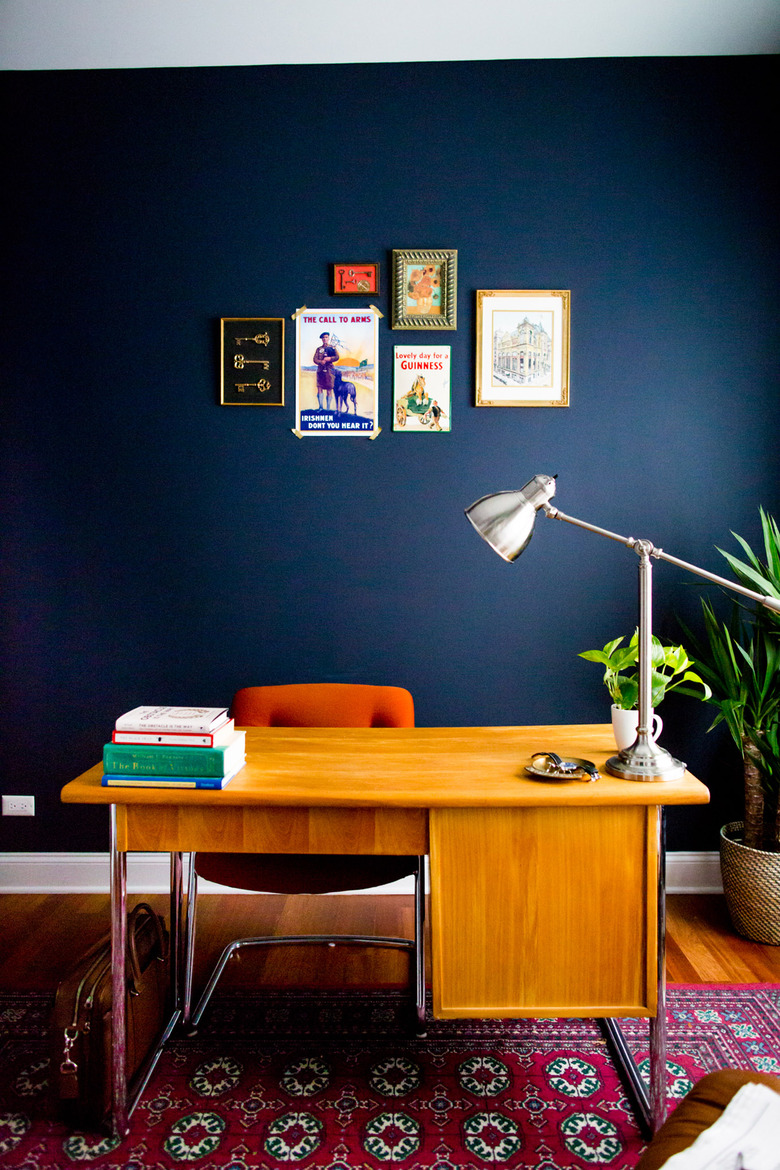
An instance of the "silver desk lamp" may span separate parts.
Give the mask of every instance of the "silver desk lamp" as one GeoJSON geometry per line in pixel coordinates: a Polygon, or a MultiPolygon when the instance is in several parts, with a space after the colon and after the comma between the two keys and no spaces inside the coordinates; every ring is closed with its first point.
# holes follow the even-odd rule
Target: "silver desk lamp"
{"type": "Polygon", "coordinates": [[[565,521],[633,548],[639,556],[638,692],[638,725],[636,741],[632,745],[607,761],[606,770],[616,776],[631,780],[674,780],[683,776],[686,766],[652,741],[649,731],[653,717],[651,681],[652,659],[652,573],[651,558],[664,560],[780,612],[780,600],[761,594],[667,554],[647,540],[625,537],[567,515],[549,503],[556,490],[555,477],[536,475],[521,490],[499,492],[482,497],[466,509],[466,515],[476,530],[497,553],[510,563],[516,560],[531,541],[537,512],[541,510],[550,518],[565,521]]]}

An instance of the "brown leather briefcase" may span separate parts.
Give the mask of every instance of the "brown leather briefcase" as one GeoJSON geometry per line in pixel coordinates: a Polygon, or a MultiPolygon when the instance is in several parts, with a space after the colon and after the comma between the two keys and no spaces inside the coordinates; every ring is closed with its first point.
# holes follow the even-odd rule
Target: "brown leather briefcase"
{"type": "MultiPolygon", "coordinates": [[[[57,988],[53,1016],[53,1084],[64,1119],[70,1124],[100,1126],[110,1112],[112,1092],[111,950],[109,934],[96,943],[72,968],[57,988]]],[[[130,1081],[154,1046],[165,1025],[169,985],[168,938],[163,919],[147,903],[139,903],[128,916],[126,971],[127,1077],[130,1081]]]]}

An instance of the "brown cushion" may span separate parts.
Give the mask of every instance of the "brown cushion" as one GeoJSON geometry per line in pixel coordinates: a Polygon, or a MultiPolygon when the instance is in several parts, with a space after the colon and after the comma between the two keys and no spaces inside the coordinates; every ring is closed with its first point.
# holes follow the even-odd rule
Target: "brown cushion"
{"type": "Polygon", "coordinates": [[[661,1127],[637,1164],[636,1170],[658,1170],[673,1155],[690,1147],[702,1131],[706,1129],[718,1119],[739,1089],[749,1083],[763,1083],[780,1093],[780,1078],[768,1074],[732,1069],[725,1069],[706,1075],[694,1086],[661,1127]]]}
{"type": "Polygon", "coordinates": [[[413,856],[284,854],[239,854],[197,853],[196,870],[200,877],[238,889],[289,894],[308,893],[312,894],[371,888],[411,875],[416,871],[417,858],[413,856]]]}

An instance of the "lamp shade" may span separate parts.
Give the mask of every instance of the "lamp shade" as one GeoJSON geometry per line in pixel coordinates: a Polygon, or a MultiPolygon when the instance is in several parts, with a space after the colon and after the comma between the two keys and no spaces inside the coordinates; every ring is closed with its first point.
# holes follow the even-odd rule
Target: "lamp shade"
{"type": "Polygon", "coordinates": [[[484,496],[467,508],[465,514],[481,537],[506,561],[514,561],[526,548],[532,536],[537,511],[547,503],[555,493],[555,477],[536,475],[519,490],[504,491],[484,496]]]}

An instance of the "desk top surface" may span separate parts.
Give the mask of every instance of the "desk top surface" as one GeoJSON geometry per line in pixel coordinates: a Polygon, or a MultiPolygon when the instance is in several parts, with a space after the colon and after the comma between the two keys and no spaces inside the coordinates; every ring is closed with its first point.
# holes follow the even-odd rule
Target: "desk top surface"
{"type": "Polygon", "coordinates": [[[350,729],[338,728],[247,728],[247,764],[224,790],[210,790],[102,787],[102,765],[97,765],[63,787],[61,798],[64,803],[253,806],[436,807],[509,807],[514,806],[703,804],[709,801],[709,790],[688,772],[680,780],[636,782],[610,776],[603,770],[607,759],[616,753],[610,725],[547,725],[518,727],[350,729]],[[536,751],[552,751],[593,761],[601,773],[599,781],[536,781],[523,771],[536,751]]]}

